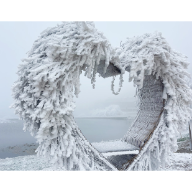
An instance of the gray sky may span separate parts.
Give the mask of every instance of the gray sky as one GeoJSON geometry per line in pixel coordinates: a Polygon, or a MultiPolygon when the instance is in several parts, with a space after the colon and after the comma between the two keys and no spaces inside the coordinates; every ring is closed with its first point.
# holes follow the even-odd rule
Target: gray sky
{"type": "MultiPolygon", "coordinates": [[[[16,72],[18,66],[21,62],[21,59],[26,57],[26,53],[31,49],[33,43],[44,29],[57,25],[59,22],[0,22],[0,52],[1,58],[0,67],[0,88],[1,92],[0,97],[0,118],[11,118],[16,117],[14,114],[14,110],[8,108],[13,101],[11,95],[11,88],[13,83],[17,78],[16,72]]],[[[131,37],[144,34],[144,33],[149,32],[160,31],[167,40],[171,47],[187,56],[190,63],[192,63],[192,57],[191,53],[192,47],[192,22],[95,22],[96,27],[100,32],[101,30],[114,47],[119,46],[120,42],[128,37],[131,37]]],[[[111,82],[111,78],[107,79],[104,79],[97,77],[96,86],[95,90],[93,90],[89,79],[88,79],[82,75],[81,80],[81,92],[78,99],[76,99],[77,108],[75,114],[80,115],[85,113],[92,109],[101,108],[105,107],[111,104],[122,104],[129,100],[132,101],[134,97],[135,89],[132,82],[128,83],[128,73],[124,77],[124,83],[121,92],[118,96],[113,95],[110,88],[111,82]]],[[[190,64],[189,71],[192,75],[192,68],[190,64]]],[[[117,77],[116,84],[118,84],[118,79],[117,77]]],[[[116,85],[116,90],[119,88],[116,85]]]]}

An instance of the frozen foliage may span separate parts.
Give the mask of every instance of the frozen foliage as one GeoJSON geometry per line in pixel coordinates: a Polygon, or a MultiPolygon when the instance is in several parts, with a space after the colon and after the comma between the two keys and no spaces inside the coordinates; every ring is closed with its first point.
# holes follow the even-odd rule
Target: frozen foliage
{"type": "Polygon", "coordinates": [[[94,149],[84,137],[75,123],[72,113],[75,106],[73,100],[73,91],[77,97],[80,91],[80,75],[83,69],[87,77],[92,79],[91,81],[94,87],[95,76],[99,62],[101,58],[105,59],[106,68],[109,62],[112,49],[109,43],[102,33],[98,32],[95,28],[92,22],[65,22],[56,27],[48,29],[41,33],[39,39],[35,41],[27,59],[23,59],[23,63],[19,67],[18,73],[19,77],[13,88],[13,95],[15,100],[14,107],[16,112],[24,121],[24,130],[29,130],[31,134],[35,135],[39,144],[37,151],[38,155],[43,155],[48,157],[51,162],[60,166],[64,166],[68,170],[101,170],[105,169],[112,170],[116,170],[98,151],[94,149]],[[94,160],[96,158],[101,161],[94,160]]]}
{"type": "Polygon", "coordinates": [[[31,51],[29,51],[28,56],[19,67],[18,73],[19,77],[13,88],[13,95],[15,102],[13,106],[16,112],[24,121],[24,130],[29,130],[31,134],[35,135],[39,144],[37,151],[39,155],[47,156],[52,163],[62,166],[68,170],[117,170],[96,150],[95,150],[82,134],[74,121],[73,112],[75,105],[73,101],[73,93],[78,96],[80,89],[80,74],[85,70],[85,76],[91,79],[94,88],[95,79],[98,66],[101,60],[105,60],[104,71],[105,72],[110,61],[121,70],[120,81],[120,87],[117,93],[114,90],[114,81],[112,81],[112,92],[117,95],[122,86],[124,70],[130,71],[129,80],[134,82],[138,89],[142,88],[145,75],[155,74],[157,79],[160,78],[163,82],[164,87],[163,96],[165,100],[165,110],[161,126],[156,130],[152,137],[142,150],[128,169],[141,170],[150,169],[149,165],[151,161],[155,163],[154,168],[158,168],[161,160],[166,159],[167,153],[177,149],[176,138],[178,131],[185,128],[191,117],[192,92],[187,83],[189,75],[186,71],[188,64],[184,56],[172,50],[160,33],[146,34],[140,37],[135,37],[126,41],[120,48],[112,49],[110,44],[103,34],[97,31],[92,22],[65,22],[56,27],[50,28],[41,33],[39,39],[35,41],[31,51]],[[164,149],[159,153],[160,148],[164,149]]]}
{"type": "MultiPolygon", "coordinates": [[[[164,86],[163,94],[163,98],[165,101],[165,110],[163,119],[164,123],[161,128],[157,129],[158,130],[157,134],[156,139],[149,141],[154,143],[150,145],[145,149],[147,150],[142,149],[143,153],[148,154],[143,157],[140,152],[139,156],[142,156],[140,161],[135,165],[134,169],[142,169],[142,167],[147,170],[147,161],[151,161],[158,164],[166,162],[166,158],[169,153],[177,150],[177,137],[180,131],[186,128],[191,117],[191,112],[190,106],[192,102],[192,92],[187,82],[189,81],[190,76],[186,70],[189,63],[186,61],[186,57],[179,53],[173,51],[166,41],[162,36],[161,33],[156,32],[152,34],[146,34],[142,36],[129,39],[123,44],[118,54],[120,55],[120,64],[116,64],[121,70],[123,74],[126,70],[130,70],[129,77],[129,81],[133,80],[138,89],[142,88],[145,75],[156,75],[157,80],[159,77],[162,81],[164,86]],[[150,159],[150,153],[154,155],[150,159]]],[[[154,169],[159,167],[159,165],[154,165],[154,169]]]]}
{"type": "Polygon", "coordinates": [[[100,117],[115,117],[120,116],[118,117],[127,116],[127,113],[121,110],[122,109],[118,106],[120,105],[111,105],[103,109],[96,109],[92,111],[91,112],[91,116],[100,117]]]}
{"type": "Polygon", "coordinates": [[[115,63],[121,70],[123,74],[128,67],[129,69],[129,81],[133,80],[135,85],[137,85],[139,89],[142,88],[145,75],[155,74],[157,79],[161,78],[164,86],[163,97],[166,101],[165,108],[167,112],[166,120],[170,131],[178,134],[178,130],[186,129],[186,125],[189,121],[191,117],[191,112],[190,105],[192,102],[192,91],[188,85],[188,81],[190,76],[186,69],[189,64],[186,59],[186,57],[179,53],[172,50],[170,46],[162,36],[161,33],[156,32],[152,34],[146,34],[142,36],[129,39],[122,45],[121,49],[118,49],[117,54],[119,54],[120,63],[115,63]]]}

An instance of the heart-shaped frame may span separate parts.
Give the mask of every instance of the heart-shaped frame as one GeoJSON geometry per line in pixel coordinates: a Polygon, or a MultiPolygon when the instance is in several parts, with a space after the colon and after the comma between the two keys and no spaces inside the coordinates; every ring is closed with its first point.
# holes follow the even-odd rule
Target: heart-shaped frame
{"type": "MultiPolygon", "coordinates": [[[[119,48],[113,49],[108,41],[103,34],[95,29],[93,22],[64,22],[56,27],[50,28],[41,33],[39,39],[35,41],[31,50],[28,54],[28,58],[23,60],[18,72],[19,78],[13,88],[13,95],[15,102],[13,106],[16,112],[24,121],[24,130],[29,130],[31,134],[36,136],[39,146],[37,150],[37,154],[47,156],[51,163],[61,166],[68,170],[154,170],[164,165],[166,161],[166,157],[170,151],[175,151],[177,147],[176,136],[177,130],[186,126],[191,117],[190,105],[192,102],[192,93],[187,83],[188,76],[186,69],[188,64],[185,57],[178,53],[172,50],[160,33],[146,34],[140,37],[136,37],[129,39],[119,48]],[[90,78],[94,88],[97,72],[104,77],[113,76],[120,74],[122,86],[122,77],[126,70],[130,72],[129,80],[134,82],[138,89],[138,95],[140,98],[140,109],[135,121],[125,137],[120,142],[127,145],[131,145],[139,149],[139,153],[129,160],[121,159],[119,155],[109,155],[108,158],[98,149],[99,144],[92,144],[88,142],[81,132],[76,123],[73,116],[74,105],[73,98],[73,91],[77,97],[80,90],[80,74],[85,70],[85,75],[90,78]]],[[[106,142],[103,146],[110,144],[106,142]]]]}

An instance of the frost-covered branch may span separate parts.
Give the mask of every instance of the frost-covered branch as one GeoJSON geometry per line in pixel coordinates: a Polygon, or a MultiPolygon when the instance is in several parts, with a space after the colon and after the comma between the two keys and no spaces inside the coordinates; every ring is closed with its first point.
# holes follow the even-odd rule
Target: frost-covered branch
{"type": "MultiPolygon", "coordinates": [[[[166,112],[165,122],[167,127],[163,134],[167,134],[170,139],[171,150],[175,151],[177,147],[176,140],[176,135],[180,129],[187,127],[187,124],[191,118],[191,111],[190,106],[192,102],[192,92],[186,82],[190,76],[186,70],[189,63],[186,61],[186,57],[172,50],[160,33],[146,34],[140,37],[136,37],[129,39],[119,48],[113,49],[108,41],[102,34],[95,29],[93,22],[65,22],[55,27],[46,29],[34,43],[32,48],[29,52],[27,58],[20,64],[18,72],[19,77],[13,88],[14,105],[15,111],[24,121],[24,130],[30,131],[32,135],[35,135],[39,144],[37,151],[39,155],[43,155],[48,157],[52,163],[63,166],[68,170],[117,170],[97,151],[91,145],[85,138],[77,126],[74,120],[73,113],[75,106],[73,99],[73,92],[77,97],[80,92],[80,74],[85,70],[85,76],[91,79],[93,86],[96,81],[96,77],[97,67],[101,60],[105,60],[104,72],[111,61],[121,71],[120,88],[122,85],[124,72],[129,68],[130,70],[129,81],[133,80],[134,84],[140,89],[142,88],[145,75],[155,74],[157,79],[160,78],[163,80],[164,89],[162,97],[167,101],[165,106],[166,112]]],[[[112,81],[112,88],[114,93],[114,85],[112,81]]]]}
{"type": "Polygon", "coordinates": [[[190,74],[186,71],[189,64],[186,57],[179,53],[173,50],[159,32],[156,32],[151,34],[146,34],[142,36],[132,38],[128,38],[122,45],[119,49],[119,54],[116,50],[116,52],[119,56],[120,62],[115,65],[122,70],[123,74],[128,67],[130,71],[129,76],[129,81],[133,81],[136,86],[140,89],[143,87],[143,82],[146,75],[156,75],[156,79],[160,78],[163,82],[164,88],[163,94],[162,96],[166,101],[164,109],[166,110],[165,122],[167,127],[164,134],[166,134],[169,136],[170,144],[171,151],[177,151],[177,141],[176,139],[179,131],[187,128],[188,123],[191,118],[192,112],[190,106],[192,103],[192,91],[188,85],[190,74]]]}
{"type": "Polygon", "coordinates": [[[35,41],[31,50],[28,54],[28,58],[23,59],[23,63],[19,66],[18,74],[19,78],[13,88],[13,94],[15,101],[13,106],[16,112],[24,121],[24,130],[29,130],[31,134],[35,135],[39,144],[37,151],[39,155],[45,155],[50,159],[52,163],[64,166],[69,170],[74,169],[105,169],[115,169],[112,165],[108,163],[102,155],[94,149],[84,137],[77,126],[72,115],[75,105],[73,99],[73,91],[77,97],[80,91],[80,75],[83,69],[87,77],[92,79],[93,84],[95,81],[95,71],[99,63],[101,58],[105,59],[106,69],[110,59],[112,49],[109,42],[103,35],[95,29],[93,22],[65,22],[56,27],[50,28],[42,32],[38,40],[35,41]],[[93,163],[96,156],[103,160],[104,164],[93,163]]]}

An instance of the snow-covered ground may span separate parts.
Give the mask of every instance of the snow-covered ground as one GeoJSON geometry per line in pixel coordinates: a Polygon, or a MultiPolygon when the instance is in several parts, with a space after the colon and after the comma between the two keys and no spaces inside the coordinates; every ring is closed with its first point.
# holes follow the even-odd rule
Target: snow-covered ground
{"type": "MultiPolygon", "coordinates": [[[[62,168],[57,168],[52,166],[47,162],[45,158],[41,158],[36,156],[37,155],[30,155],[28,156],[21,156],[13,158],[0,159],[0,171],[64,171],[64,169],[62,168]]],[[[175,153],[170,156],[170,164],[166,166],[166,168],[165,169],[161,169],[161,171],[192,171],[192,153],[175,153]]]]}
{"type": "Polygon", "coordinates": [[[52,166],[47,162],[45,158],[38,157],[35,155],[30,155],[28,156],[21,156],[13,158],[0,159],[0,171],[47,171],[45,170],[50,171],[56,170],[54,171],[65,170],[61,168],[56,168],[52,166]]]}
{"type": "MultiPolygon", "coordinates": [[[[23,145],[10,146],[5,148],[0,149],[0,153],[2,157],[7,155],[8,156],[13,158],[6,158],[0,159],[0,171],[47,171],[61,171],[65,169],[61,168],[57,168],[52,166],[47,162],[45,158],[35,156],[35,151],[38,145],[34,143],[28,144],[27,143],[23,145]]],[[[189,144],[188,140],[183,140],[185,141],[178,142],[179,146],[178,152],[182,152],[180,153],[175,153],[170,156],[170,161],[169,165],[166,166],[165,169],[161,169],[161,171],[192,171],[192,153],[189,148],[189,144]]],[[[104,154],[105,157],[108,157],[109,152],[106,155],[104,154]]],[[[113,145],[109,146],[113,148],[113,145]]],[[[101,141],[100,145],[103,143],[101,141]]]]}
{"type": "MultiPolygon", "coordinates": [[[[57,168],[52,166],[47,162],[45,158],[34,156],[36,147],[37,149],[37,144],[33,143],[31,144],[18,145],[1,149],[0,148],[0,153],[11,156],[11,154],[13,158],[10,158],[0,159],[0,171],[42,171],[52,171],[57,170],[55,171],[65,170],[62,168],[57,168]]],[[[161,169],[161,171],[192,171],[192,151],[190,151],[189,146],[189,142],[188,140],[184,140],[177,143],[179,144],[178,153],[173,153],[170,157],[170,161],[169,165],[166,166],[165,169],[161,169]]],[[[109,152],[106,155],[104,154],[105,157],[108,157],[109,152]]],[[[101,141],[100,146],[102,143],[101,141]]]]}
{"type": "MultiPolygon", "coordinates": [[[[11,120],[9,121],[2,121],[0,125],[0,171],[7,170],[18,170],[16,171],[23,170],[27,171],[30,170],[36,171],[45,170],[64,170],[61,168],[57,168],[53,167],[48,163],[47,163],[46,159],[38,157],[35,155],[35,150],[37,147],[36,141],[28,132],[24,133],[22,129],[22,121],[16,120],[11,120]],[[10,157],[12,158],[5,158],[10,157]]],[[[185,137],[178,142],[179,148],[177,153],[173,154],[170,158],[170,164],[164,169],[165,171],[180,170],[192,170],[192,153],[190,153],[190,147],[189,143],[188,136],[185,137]]],[[[125,128],[127,130],[126,126],[128,125],[128,121],[116,121],[118,120],[110,122],[116,127],[118,126],[114,123],[118,123],[119,126],[121,122],[126,124],[125,128]]],[[[85,122],[78,122],[81,126],[85,126],[85,122]]],[[[95,136],[95,132],[91,128],[91,133],[95,136]]],[[[93,123],[88,125],[88,127],[92,127],[93,123]]],[[[110,131],[112,127],[110,123],[110,131]]],[[[86,120],[86,125],[88,121],[90,121],[86,120]]],[[[104,125],[104,126],[106,130],[106,125],[104,125]]],[[[98,128],[98,121],[97,124],[98,128]]],[[[120,130],[117,131],[120,132],[120,130]]],[[[107,157],[108,153],[106,156],[107,157]]]]}
{"type": "Polygon", "coordinates": [[[166,166],[166,168],[161,170],[168,171],[192,171],[192,153],[175,153],[170,156],[170,164],[166,166]]]}

